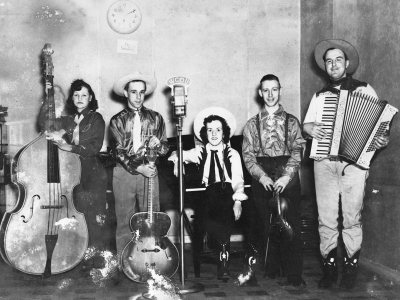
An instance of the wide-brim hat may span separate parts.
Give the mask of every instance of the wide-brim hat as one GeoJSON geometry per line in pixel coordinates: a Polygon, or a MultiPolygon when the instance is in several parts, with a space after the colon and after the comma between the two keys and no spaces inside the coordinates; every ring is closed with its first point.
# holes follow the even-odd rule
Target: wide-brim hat
{"type": "Polygon", "coordinates": [[[230,137],[232,137],[233,136],[236,129],[236,120],[234,116],[231,112],[224,108],[220,107],[209,107],[205,109],[204,109],[197,114],[195,118],[193,126],[196,137],[201,141],[200,132],[201,129],[204,125],[204,119],[212,115],[216,115],[221,117],[225,119],[227,123],[230,128],[230,137]]]}
{"type": "Polygon", "coordinates": [[[357,51],[355,47],[347,41],[339,39],[326,39],[328,40],[323,40],[317,43],[315,47],[314,54],[315,60],[318,65],[321,69],[325,71],[325,63],[323,59],[323,56],[326,51],[331,48],[336,48],[342,50],[346,55],[349,61],[349,65],[346,71],[347,73],[351,74],[355,72],[359,64],[359,56],[357,51]]]}
{"type": "Polygon", "coordinates": [[[152,93],[155,89],[157,85],[157,81],[153,75],[144,74],[140,72],[135,72],[127,75],[119,79],[115,82],[113,86],[113,90],[116,94],[120,96],[124,96],[124,90],[127,83],[129,82],[138,80],[146,83],[146,88],[145,95],[148,95],[152,93]]]}

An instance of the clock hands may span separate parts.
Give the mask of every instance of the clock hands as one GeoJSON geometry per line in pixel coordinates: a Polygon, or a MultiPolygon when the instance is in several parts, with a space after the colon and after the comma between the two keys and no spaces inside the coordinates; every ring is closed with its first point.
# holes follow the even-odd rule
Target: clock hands
{"type": "Polygon", "coordinates": [[[135,13],[136,11],[136,9],[133,9],[133,10],[127,13],[128,14],[135,13]]]}

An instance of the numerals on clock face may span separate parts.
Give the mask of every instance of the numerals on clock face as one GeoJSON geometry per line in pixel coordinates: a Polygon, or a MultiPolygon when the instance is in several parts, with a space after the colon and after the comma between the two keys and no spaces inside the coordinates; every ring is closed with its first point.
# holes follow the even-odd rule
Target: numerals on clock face
{"type": "Polygon", "coordinates": [[[114,30],[119,33],[131,33],[135,31],[139,26],[141,22],[141,14],[139,9],[132,1],[128,0],[118,0],[110,6],[107,15],[109,26],[114,30]]]}

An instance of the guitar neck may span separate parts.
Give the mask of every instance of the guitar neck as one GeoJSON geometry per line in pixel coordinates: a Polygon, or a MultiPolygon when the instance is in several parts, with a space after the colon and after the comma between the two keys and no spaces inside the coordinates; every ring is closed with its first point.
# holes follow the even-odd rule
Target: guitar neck
{"type": "MultiPolygon", "coordinates": [[[[153,223],[153,198],[154,192],[153,194],[154,186],[154,177],[150,177],[149,179],[148,177],[148,195],[147,199],[148,205],[148,221],[149,223],[153,223]]],[[[155,166],[155,164],[151,162],[150,164],[154,166],[155,166]]]]}
{"type": "Polygon", "coordinates": [[[148,219],[149,223],[153,223],[153,193],[154,179],[155,178],[151,177],[148,182],[148,199],[147,197],[148,203],[148,219]]]}

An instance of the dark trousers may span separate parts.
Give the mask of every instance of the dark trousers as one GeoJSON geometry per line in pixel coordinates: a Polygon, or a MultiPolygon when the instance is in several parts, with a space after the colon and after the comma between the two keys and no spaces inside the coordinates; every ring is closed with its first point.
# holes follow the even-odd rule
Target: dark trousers
{"type": "MultiPolygon", "coordinates": [[[[260,253],[264,253],[267,245],[267,238],[269,237],[266,272],[277,273],[281,269],[286,276],[302,274],[302,263],[303,257],[301,236],[300,235],[300,200],[301,198],[299,177],[297,173],[280,195],[281,198],[285,198],[289,203],[288,209],[285,213],[285,218],[294,230],[294,236],[292,240],[288,239],[277,223],[277,218],[278,212],[277,207],[277,203],[273,201],[273,193],[267,190],[257,181],[253,179],[252,184],[252,203],[249,203],[249,211],[248,218],[250,226],[248,241],[255,246],[260,253]]],[[[268,157],[257,158],[258,162],[262,165],[267,174],[275,181],[281,176],[287,161],[288,157],[283,156],[270,158],[268,157]]]]}
{"type": "Polygon", "coordinates": [[[218,182],[207,187],[205,193],[205,203],[203,221],[204,228],[211,238],[217,242],[220,247],[224,243],[229,247],[230,238],[234,224],[234,218],[233,207],[234,203],[232,199],[233,192],[231,184],[218,182]]]}
{"type": "Polygon", "coordinates": [[[89,246],[101,251],[104,250],[109,250],[111,236],[109,217],[106,210],[106,201],[107,175],[106,171],[102,164],[97,157],[91,157],[89,158],[81,158],[81,166],[82,170],[81,177],[81,181],[76,193],[75,200],[75,205],[77,210],[84,213],[88,229],[89,237],[89,246]]]}

